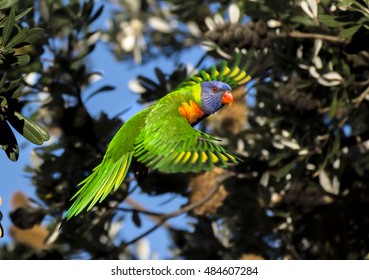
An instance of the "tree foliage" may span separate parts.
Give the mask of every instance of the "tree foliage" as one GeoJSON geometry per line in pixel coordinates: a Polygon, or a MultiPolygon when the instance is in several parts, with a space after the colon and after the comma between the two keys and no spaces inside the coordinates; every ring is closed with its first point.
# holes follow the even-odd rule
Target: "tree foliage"
{"type": "MultiPolygon", "coordinates": [[[[369,166],[369,129],[368,125],[369,67],[369,2],[364,0],[288,0],[213,1],[209,0],[113,1],[114,7],[106,30],[94,30],[93,23],[102,16],[106,4],[97,4],[94,0],[76,1],[2,1],[0,27],[1,32],[0,66],[2,70],[0,85],[0,146],[12,160],[17,160],[18,146],[9,124],[31,142],[39,144],[48,139],[45,128],[54,139],[33,150],[35,163],[27,168],[38,199],[32,201],[17,193],[12,213],[14,246],[4,246],[0,251],[1,258],[89,258],[98,259],[139,258],[130,246],[160,226],[167,228],[173,242],[173,258],[198,259],[362,259],[368,258],[369,202],[368,170],[369,166]],[[122,123],[103,114],[92,118],[84,103],[97,94],[114,89],[114,85],[106,85],[85,98],[84,91],[96,73],[91,70],[88,58],[102,38],[118,60],[144,63],[162,54],[171,59],[188,48],[203,46],[206,51],[201,61],[192,61],[198,70],[205,67],[204,60],[235,62],[235,52],[241,53],[250,64],[253,80],[248,86],[235,90],[235,103],[202,123],[201,128],[223,139],[227,149],[243,159],[242,163],[228,170],[215,169],[210,172],[198,174],[162,174],[152,171],[148,173],[138,167],[124,182],[131,192],[136,186],[151,196],[166,194],[180,195],[188,200],[188,204],[171,213],[151,212],[134,203],[131,209],[120,207],[127,194],[119,190],[111,195],[102,203],[66,223],[59,229],[63,214],[70,205],[69,199],[77,190],[77,183],[84,179],[102,158],[107,144],[122,123]],[[139,228],[142,216],[150,216],[157,224],[141,236],[131,236],[129,240],[123,240],[114,232],[121,220],[131,219],[139,228]],[[194,221],[189,230],[174,228],[168,221],[179,214],[186,214],[194,221]],[[20,113],[25,104],[36,106],[37,110],[27,118],[20,113]],[[37,242],[26,238],[27,231],[38,237],[37,242]],[[27,82],[30,76],[35,77],[32,83],[27,82]]],[[[132,90],[140,94],[139,102],[145,104],[156,100],[182,83],[190,73],[186,65],[179,65],[171,74],[158,66],[152,74],[141,74],[131,86],[132,90]]]]}

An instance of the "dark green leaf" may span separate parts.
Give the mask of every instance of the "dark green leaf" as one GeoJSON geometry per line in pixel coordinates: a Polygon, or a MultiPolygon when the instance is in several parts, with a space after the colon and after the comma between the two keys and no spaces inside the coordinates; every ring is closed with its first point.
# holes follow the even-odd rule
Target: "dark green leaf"
{"type": "Polygon", "coordinates": [[[338,135],[336,135],[331,149],[328,155],[329,155],[329,158],[333,157],[338,151],[340,147],[340,136],[338,135]]]}
{"type": "Polygon", "coordinates": [[[93,92],[87,97],[85,101],[87,101],[93,97],[94,96],[102,92],[107,91],[111,91],[115,89],[115,87],[107,85],[108,86],[104,86],[93,92]]]}
{"type": "Polygon", "coordinates": [[[340,35],[344,37],[349,39],[352,38],[353,35],[359,30],[361,26],[360,25],[357,25],[353,26],[349,28],[347,28],[342,31],[341,31],[340,35]]]}
{"type": "Polygon", "coordinates": [[[27,42],[31,44],[37,41],[43,37],[44,31],[42,28],[31,28],[33,29],[29,29],[28,32],[27,36],[26,41],[27,42]]]}
{"type": "Polygon", "coordinates": [[[21,86],[20,81],[23,79],[21,78],[14,80],[10,81],[10,82],[7,87],[7,91],[10,91],[16,88],[21,86]]]}
{"type": "Polygon", "coordinates": [[[319,15],[318,17],[319,21],[330,27],[337,27],[342,26],[348,24],[345,22],[340,22],[336,21],[336,17],[331,15],[319,15]]]}
{"type": "Polygon", "coordinates": [[[276,176],[276,181],[278,182],[284,177],[287,175],[294,165],[295,163],[296,162],[292,161],[291,162],[287,164],[279,170],[277,171],[276,176]]]}
{"type": "Polygon", "coordinates": [[[93,16],[91,16],[88,20],[88,24],[91,24],[93,22],[100,16],[104,9],[104,6],[100,6],[100,7],[93,16]]]}
{"type": "Polygon", "coordinates": [[[75,20],[78,16],[80,7],[79,3],[74,3],[76,4],[73,4],[63,7],[63,11],[64,10],[66,11],[68,16],[70,20],[75,20]]]}
{"type": "Polygon", "coordinates": [[[2,76],[0,82],[0,92],[3,88],[6,80],[6,74],[2,74],[2,76]]]}
{"type": "Polygon", "coordinates": [[[28,64],[28,63],[30,60],[30,56],[28,55],[19,55],[21,56],[16,56],[17,60],[17,63],[15,64],[20,65],[24,65],[28,64]]]}
{"type": "Polygon", "coordinates": [[[281,162],[283,160],[291,156],[291,153],[287,152],[282,152],[278,154],[275,157],[271,158],[269,162],[270,166],[274,166],[281,162]]]}
{"type": "Polygon", "coordinates": [[[19,160],[18,159],[19,153],[19,149],[16,138],[15,137],[12,130],[11,129],[8,124],[5,120],[0,118],[0,130],[1,134],[0,141],[0,148],[4,150],[10,160],[15,161],[19,160]]]}
{"type": "Polygon", "coordinates": [[[5,97],[0,95],[0,109],[5,107],[8,103],[6,98],[5,97]]]}
{"type": "Polygon", "coordinates": [[[318,17],[319,21],[330,27],[341,27],[346,25],[352,22],[352,18],[343,17],[343,16],[338,17],[330,15],[319,15],[318,17]]]}
{"type": "Polygon", "coordinates": [[[337,94],[338,93],[335,93],[332,101],[330,107],[328,114],[328,119],[332,119],[332,118],[336,113],[338,107],[337,94]]]}
{"type": "Polygon", "coordinates": [[[153,81],[141,75],[138,75],[137,78],[138,82],[144,87],[150,89],[154,89],[159,86],[153,81]]]}
{"type": "Polygon", "coordinates": [[[162,72],[160,68],[156,67],[155,68],[155,73],[157,77],[160,84],[165,84],[166,82],[166,77],[164,73],[162,72]]]}
{"type": "Polygon", "coordinates": [[[22,93],[22,86],[19,86],[12,94],[10,98],[12,99],[16,99],[20,98],[20,97],[22,93]]]}
{"type": "Polygon", "coordinates": [[[40,145],[45,141],[49,140],[49,135],[47,131],[43,128],[29,119],[17,112],[13,112],[15,113],[12,115],[7,116],[8,120],[13,127],[28,140],[33,143],[36,144],[40,145]]]}
{"type": "MultiPolygon", "coordinates": [[[[15,22],[16,22],[31,11],[34,8],[27,8],[27,9],[23,11],[15,16],[15,22]]],[[[0,28],[4,26],[6,21],[6,18],[2,19],[4,20],[1,20],[0,24],[0,28]]]]}
{"type": "Polygon", "coordinates": [[[19,0],[0,0],[0,9],[6,9],[11,7],[15,5],[19,0]]]}
{"type": "Polygon", "coordinates": [[[304,25],[313,26],[317,25],[312,21],[310,17],[306,16],[295,16],[291,18],[291,21],[298,23],[300,23],[304,25]]]}
{"type": "Polygon", "coordinates": [[[335,156],[338,151],[340,147],[340,139],[339,135],[336,135],[334,141],[330,150],[326,155],[324,160],[322,164],[320,165],[318,169],[314,174],[313,176],[317,176],[323,170],[324,170],[327,164],[332,157],[335,156]]]}
{"type": "Polygon", "coordinates": [[[3,46],[6,46],[10,36],[13,30],[15,23],[15,14],[14,9],[11,9],[9,14],[6,19],[4,23],[2,39],[2,42],[3,46]]]}
{"type": "Polygon", "coordinates": [[[26,41],[28,33],[28,29],[22,29],[10,40],[8,44],[6,44],[5,49],[6,50],[8,50],[13,47],[21,43],[27,42],[26,41]]]}
{"type": "Polygon", "coordinates": [[[141,227],[141,220],[138,212],[137,211],[133,211],[132,214],[132,220],[134,224],[138,227],[141,227]]]}
{"type": "Polygon", "coordinates": [[[95,49],[96,45],[97,44],[91,44],[93,45],[89,45],[84,51],[79,53],[80,54],[76,57],[75,61],[76,60],[82,59],[89,54],[95,49]]]}
{"type": "Polygon", "coordinates": [[[26,9],[15,16],[15,20],[16,22],[27,14],[32,10],[34,9],[32,8],[28,8],[26,9]]]}
{"type": "Polygon", "coordinates": [[[84,16],[89,17],[91,15],[93,8],[93,3],[90,1],[84,1],[81,9],[81,12],[84,16]]]}

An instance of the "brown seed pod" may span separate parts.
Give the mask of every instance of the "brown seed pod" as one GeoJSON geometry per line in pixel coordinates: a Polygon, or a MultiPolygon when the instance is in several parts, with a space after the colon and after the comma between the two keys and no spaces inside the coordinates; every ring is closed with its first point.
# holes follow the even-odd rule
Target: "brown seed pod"
{"type": "MultiPolygon", "coordinates": [[[[208,172],[202,173],[192,178],[189,185],[190,185],[191,194],[190,195],[190,204],[195,203],[203,199],[207,194],[214,186],[217,182],[217,177],[223,174],[224,170],[221,168],[215,167],[214,169],[208,172]]],[[[193,210],[196,215],[207,215],[216,213],[217,208],[219,208],[222,204],[227,195],[224,185],[221,185],[215,194],[206,202],[193,210]]]]}

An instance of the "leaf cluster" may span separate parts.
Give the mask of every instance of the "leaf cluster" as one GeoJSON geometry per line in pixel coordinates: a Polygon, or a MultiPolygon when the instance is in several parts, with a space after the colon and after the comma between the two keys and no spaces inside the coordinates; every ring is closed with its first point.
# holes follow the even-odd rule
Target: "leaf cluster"
{"type": "MultiPolygon", "coordinates": [[[[23,116],[20,112],[23,105],[20,101],[23,85],[21,76],[23,74],[19,68],[28,64],[30,60],[29,49],[33,44],[41,39],[44,33],[43,29],[37,27],[33,28],[21,27],[16,22],[29,13],[32,9],[26,9],[22,12],[16,15],[14,8],[10,8],[6,16],[3,16],[0,22],[1,37],[0,48],[0,71],[2,72],[0,83],[0,128],[2,135],[0,142],[0,148],[4,150],[7,155],[12,161],[17,161],[19,154],[19,148],[18,143],[9,124],[29,141],[39,145],[50,138],[47,131],[27,117],[23,116]],[[19,78],[10,78],[16,71],[20,71],[15,75],[19,78]]],[[[1,12],[14,5],[17,1],[6,1],[1,3],[0,8],[1,12]]]]}

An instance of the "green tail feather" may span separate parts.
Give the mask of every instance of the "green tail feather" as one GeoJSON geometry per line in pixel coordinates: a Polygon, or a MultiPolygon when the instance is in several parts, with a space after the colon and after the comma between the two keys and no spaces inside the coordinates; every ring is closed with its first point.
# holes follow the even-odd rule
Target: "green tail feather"
{"type": "Polygon", "coordinates": [[[128,152],[117,161],[113,162],[109,159],[104,159],[99,165],[94,168],[93,173],[80,183],[79,186],[82,186],[76,194],[70,199],[75,201],[65,215],[66,219],[68,220],[72,217],[77,215],[84,209],[90,210],[97,202],[101,203],[112,190],[116,191],[123,181],[128,171],[132,158],[133,152],[128,152]]]}

